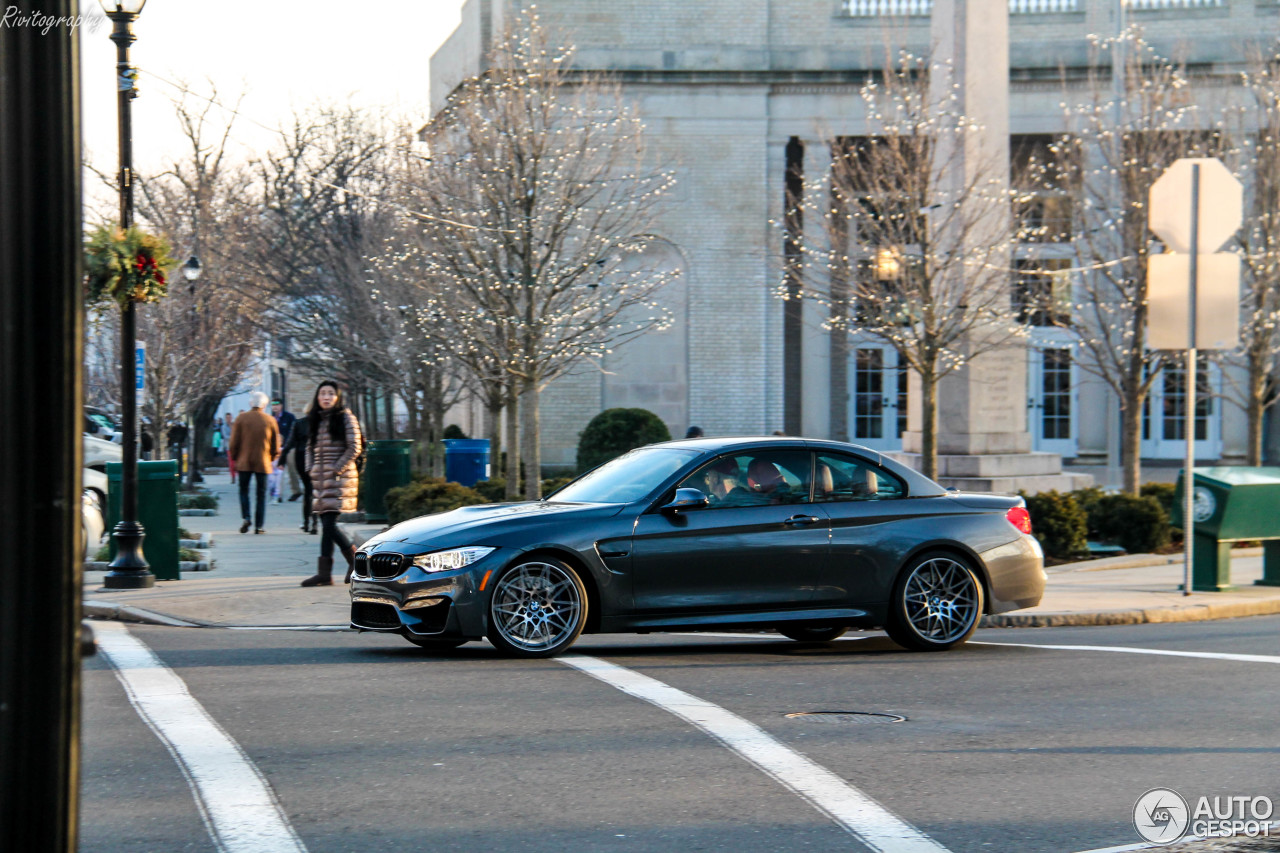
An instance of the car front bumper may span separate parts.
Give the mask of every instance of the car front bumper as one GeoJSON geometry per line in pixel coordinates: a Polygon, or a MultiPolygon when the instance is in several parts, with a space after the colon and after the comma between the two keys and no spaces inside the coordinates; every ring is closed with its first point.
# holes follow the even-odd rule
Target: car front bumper
{"type": "MultiPolygon", "coordinates": [[[[439,573],[428,573],[411,565],[392,577],[370,577],[366,555],[358,554],[351,586],[351,627],[361,631],[408,633],[424,637],[480,639],[487,631],[484,602],[488,599],[482,588],[500,562],[491,555],[463,569],[439,573]]],[[[412,556],[398,555],[408,564],[412,556]]],[[[390,556],[385,551],[379,557],[390,556]]]]}

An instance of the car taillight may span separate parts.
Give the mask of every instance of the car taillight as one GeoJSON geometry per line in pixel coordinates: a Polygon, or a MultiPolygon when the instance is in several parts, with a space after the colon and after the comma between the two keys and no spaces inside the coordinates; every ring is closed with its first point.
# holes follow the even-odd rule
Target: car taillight
{"type": "Polygon", "coordinates": [[[1025,506],[1016,506],[1009,509],[1006,514],[1006,519],[1017,529],[1021,532],[1027,534],[1032,534],[1032,528],[1030,515],[1025,506]]]}

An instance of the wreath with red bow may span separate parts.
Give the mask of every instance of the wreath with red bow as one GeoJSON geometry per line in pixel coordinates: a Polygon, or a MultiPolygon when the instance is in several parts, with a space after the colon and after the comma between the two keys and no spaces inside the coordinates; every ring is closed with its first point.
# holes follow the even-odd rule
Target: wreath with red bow
{"type": "Polygon", "coordinates": [[[146,233],[133,226],[126,230],[101,225],[89,237],[86,247],[85,263],[86,273],[86,295],[90,305],[111,299],[123,307],[129,302],[156,302],[167,294],[168,274],[178,263],[170,254],[170,247],[163,238],[146,233]]]}

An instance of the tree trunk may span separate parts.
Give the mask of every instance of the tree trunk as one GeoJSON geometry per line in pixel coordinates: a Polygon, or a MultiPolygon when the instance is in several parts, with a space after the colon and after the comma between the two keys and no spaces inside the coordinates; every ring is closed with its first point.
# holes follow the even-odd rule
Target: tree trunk
{"type": "Polygon", "coordinates": [[[541,496],[540,424],[539,419],[539,390],[535,379],[525,379],[522,383],[520,403],[521,441],[521,457],[524,464],[525,478],[524,497],[529,500],[538,500],[541,496]]]}
{"type": "Polygon", "coordinates": [[[519,403],[513,381],[506,386],[507,401],[505,406],[507,439],[506,444],[506,499],[511,500],[518,500],[521,494],[520,485],[520,443],[518,423],[519,403]]]}
{"type": "Polygon", "coordinates": [[[1265,368],[1258,370],[1251,362],[1249,373],[1249,391],[1246,411],[1247,419],[1247,466],[1262,466],[1263,452],[1263,425],[1265,409],[1266,383],[1266,375],[1265,368]]]}
{"type": "Polygon", "coordinates": [[[938,475],[938,463],[937,442],[939,426],[937,404],[937,377],[930,371],[921,374],[921,473],[930,478],[936,480],[938,475]]]}
{"type": "Polygon", "coordinates": [[[1140,451],[1141,447],[1142,409],[1142,401],[1137,394],[1131,393],[1123,406],[1121,416],[1121,458],[1123,481],[1123,492],[1136,495],[1140,492],[1141,466],[1140,451]]]}
{"type": "Polygon", "coordinates": [[[486,395],[485,402],[488,438],[490,443],[490,478],[497,477],[501,471],[501,451],[502,447],[501,430],[501,418],[503,410],[503,400],[495,394],[491,393],[486,395]]]}

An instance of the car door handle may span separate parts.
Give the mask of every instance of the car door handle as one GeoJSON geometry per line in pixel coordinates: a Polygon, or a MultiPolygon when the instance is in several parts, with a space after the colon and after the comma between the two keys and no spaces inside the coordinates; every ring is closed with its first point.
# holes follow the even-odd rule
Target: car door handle
{"type": "Polygon", "coordinates": [[[818,522],[822,519],[814,516],[802,515],[796,515],[785,520],[784,524],[789,526],[806,525],[813,524],[818,522]]]}

